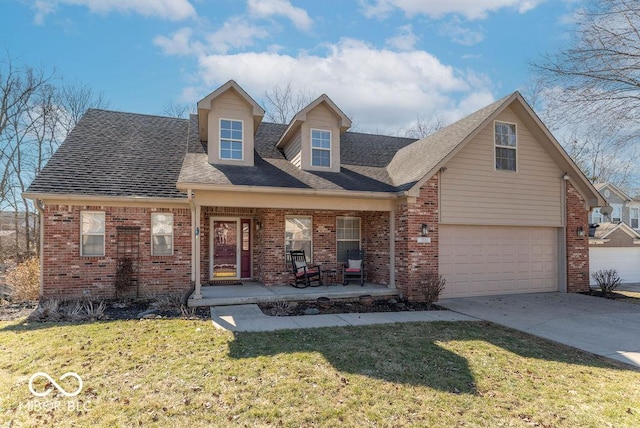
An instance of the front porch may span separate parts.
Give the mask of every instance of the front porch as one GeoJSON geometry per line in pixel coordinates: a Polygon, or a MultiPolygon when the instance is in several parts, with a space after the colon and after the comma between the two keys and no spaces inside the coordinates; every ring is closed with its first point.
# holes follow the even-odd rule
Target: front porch
{"type": "Polygon", "coordinates": [[[194,299],[194,292],[188,299],[188,307],[207,306],[217,306],[271,302],[278,301],[305,301],[314,300],[320,297],[328,297],[332,299],[353,299],[363,295],[369,295],[380,298],[398,296],[398,290],[389,288],[385,285],[366,283],[362,287],[358,284],[350,284],[346,286],[338,285],[326,285],[301,289],[286,285],[280,285],[266,286],[260,282],[250,281],[243,281],[243,285],[215,286],[201,286],[201,292],[202,298],[194,299]]]}

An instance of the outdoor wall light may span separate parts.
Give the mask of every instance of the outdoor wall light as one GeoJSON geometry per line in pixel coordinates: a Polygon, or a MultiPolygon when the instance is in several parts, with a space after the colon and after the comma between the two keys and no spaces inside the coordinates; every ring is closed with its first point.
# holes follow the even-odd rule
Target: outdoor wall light
{"type": "Polygon", "coordinates": [[[255,224],[255,229],[256,231],[260,231],[261,229],[261,223],[258,221],[256,221],[255,224]]]}
{"type": "Polygon", "coordinates": [[[578,226],[576,230],[576,233],[578,237],[583,237],[584,235],[584,231],[582,226],[578,226]]]}
{"type": "Polygon", "coordinates": [[[562,178],[566,181],[570,180],[570,178],[569,174],[565,172],[562,178]]]}
{"type": "Polygon", "coordinates": [[[422,236],[427,236],[429,231],[428,228],[428,224],[424,223],[421,226],[421,232],[422,236]]]}

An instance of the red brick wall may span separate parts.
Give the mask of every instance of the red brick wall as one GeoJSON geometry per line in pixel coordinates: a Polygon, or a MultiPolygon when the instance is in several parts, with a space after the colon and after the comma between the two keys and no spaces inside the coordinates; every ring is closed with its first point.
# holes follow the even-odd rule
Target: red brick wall
{"type": "Polygon", "coordinates": [[[424,184],[420,190],[420,194],[415,203],[398,205],[395,217],[396,224],[395,252],[396,286],[403,296],[413,301],[425,300],[417,286],[424,272],[430,270],[437,273],[439,268],[438,257],[438,246],[439,242],[438,233],[438,194],[439,178],[437,174],[424,184]],[[428,226],[431,243],[418,243],[417,239],[421,234],[421,226],[425,222],[428,226]]]}
{"type": "Polygon", "coordinates": [[[585,201],[570,182],[566,182],[566,245],[567,267],[567,292],[574,292],[589,291],[589,252],[588,229],[588,212],[585,208],[585,201]],[[577,227],[582,227],[585,233],[583,237],[577,237],[577,227]]]}
{"type": "Polygon", "coordinates": [[[322,263],[324,267],[336,268],[340,273],[342,260],[337,260],[336,228],[337,216],[344,216],[361,217],[361,243],[366,255],[366,281],[384,284],[388,284],[389,276],[388,212],[366,212],[307,210],[264,209],[257,212],[256,219],[261,223],[261,230],[254,234],[254,274],[257,279],[267,285],[286,284],[291,282],[290,266],[285,263],[285,217],[289,215],[311,216],[313,231],[313,264],[322,263]]]}
{"type": "MultiPolygon", "coordinates": [[[[140,226],[140,249],[139,294],[145,296],[173,292],[183,292],[190,289],[191,259],[191,209],[90,206],[46,205],[44,212],[43,280],[43,296],[49,298],[76,298],[86,296],[93,298],[108,298],[115,297],[114,283],[117,263],[116,256],[116,226],[140,226]],[[106,220],[105,239],[105,255],[101,257],[80,257],[80,211],[104,211],[106,220]],[[174,214],[174,254],[170,256],[151,256],[151,246],[150,225],[152,212],[170,212],[174,214]]],[[[136,295],[133,287],[131,295],[136,295]]]]}

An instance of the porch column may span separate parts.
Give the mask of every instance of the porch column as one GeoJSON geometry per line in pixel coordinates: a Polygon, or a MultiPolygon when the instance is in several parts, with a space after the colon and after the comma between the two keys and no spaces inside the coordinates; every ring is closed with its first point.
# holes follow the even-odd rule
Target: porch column
{"type": "Polygon", "coordinates": [[[201,270],[200,266],[201,244],[200,232],[201,206],[196,203],[195,206],[195,234],[194,232],[195,250],[192,259],[195,265],[195,290],[192,299],[202,299],[201,288],[201,276],[200,272],[201,270]]]}
{"type": "Polygon", "coordinates": [[[391,210],[389,213],[389,254],[390,260],[389,267],[390,265],[389,280],[389,288],[394,289],[396,288],[395,277],[395,210],[391,210]]]}

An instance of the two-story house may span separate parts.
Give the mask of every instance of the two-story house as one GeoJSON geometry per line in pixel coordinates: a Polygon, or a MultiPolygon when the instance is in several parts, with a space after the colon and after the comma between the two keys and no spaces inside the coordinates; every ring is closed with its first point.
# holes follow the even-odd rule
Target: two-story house
{"type": "Polygon", "coordinates": [[[90,109],[28,189],[26,196],[35,201],[42,219],[42,293],[46,296],[113,297],[121,261],[133,259],[139,294],[146,295],[194,289],[189,304],[198,305],[204,287],[253,280],[269,285],[292,283],[291,270],[287,265],[287,251],[304,248],[310,261],[336,266],[343,262],[346,248],[365,249],[366,281],[384,285],[411,299],[421,299],[417,285],[427,270],[442,274],[448,280],[443,297],[558,291],[584,291],[589,289],[588,212],[594,207],[604,206],[604,201],[517,91],[420,140],[351,132],[351,121],[327,95],[321,95],[296,114],[288,125],[264,122],[264,109],[234,81],[229,81],[197,103],[197,114],[181,119],[90,109]]]}
{"type": "MultiPolygon", "coordinates": [[[[613,211],[608,215],[602,214],[599,208],[595,208],[589,215],[590,229],[590,268],[592,273],[602,269],[616,269],[625,283],[640,283],[640,201],[631,197],[612,183],[599,183],[595,186],[613,211]]],[[[592,277],[590,283],[595,284],[592,277]]]]}

